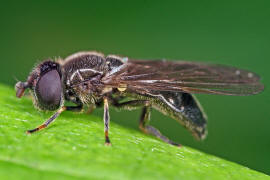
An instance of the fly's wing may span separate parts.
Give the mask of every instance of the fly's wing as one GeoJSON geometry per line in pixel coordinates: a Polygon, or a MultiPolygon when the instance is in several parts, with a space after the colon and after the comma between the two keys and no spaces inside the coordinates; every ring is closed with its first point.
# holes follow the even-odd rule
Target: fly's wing
{"type": "Polygon", "coordinates": [[[192,93],[217,94],[226,95],[249,95],[256,94],[262,91],[264,87],[259,81],[260,80],[259,76],[252,72],[224,65],[217,65],[194,62],[176,61],[177,62],[167,61],[149,61],[135,60],[133,61],[128,61],[124,68],[115,73],[111,76],[109,76],[104,79],[104,83],[109,86],[118,87],[120,85],[124,85],[128,88],[143,93],[148,93],[154,91],[170,91],[192,93]]]}
{"type": "Polygon", "coordinates": [[[228,66],[220,65],[215,65],[193,62],[189,62],[179,61],[175,62],[161,61],[128,61],[122,68],[110,74],[103,79],[104,86],[119,87],[123,86],[125,90],[130,90],[137,93],[150,95],[159,98],[162,103],[158,103],[161,107],[162,112],[177,120],[189,130],[197,139],[201,139],[205,138],[207,131],[206,127],[207,123],[206,118],[200,105],[190,93],[220,94],[223,95],[249,95],[256,94],[262,91],[264,87],[259,81],[260,80],[259,76],[252,72],[228,66]]]}

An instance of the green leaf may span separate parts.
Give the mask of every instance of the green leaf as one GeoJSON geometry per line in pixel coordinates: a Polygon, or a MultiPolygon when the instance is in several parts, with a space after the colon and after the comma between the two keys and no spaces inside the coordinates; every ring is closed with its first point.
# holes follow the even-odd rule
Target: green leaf
{"type": "Polygon", "coordinates": [[[242,166],[187,147],[178,148],[167,144],[133,129],[128,129],[112,122],[110,132],[111,141],[113,143],[111,147],[104,146],[103,118],[87,114],[78,114],[70,112],[65,112],[53,123],[46,129],[32,135],[25,134],[25,130],[33,128],[39,125],[51,115],[51,113],[40,112],[34,109],[31,100],[26,97],[20,99],[16,99],[14,90],[0,84],[0,179],[112,179],[208,179],[270,179],[269,176],[263,174],[242,166]]]}

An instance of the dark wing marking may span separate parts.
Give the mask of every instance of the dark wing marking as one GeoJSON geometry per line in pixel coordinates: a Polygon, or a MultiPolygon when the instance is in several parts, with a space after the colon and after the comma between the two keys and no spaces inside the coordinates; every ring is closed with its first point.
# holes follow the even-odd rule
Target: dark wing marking
{"type": "Polygon", "coordinates": [[[113,74],[113,76],[104,77],[104,84],[113,87],[117,87],[121,84],[127,85],[127,87],[145,93],[157,90],[160,91],[175,91],[191,93],[217,94],[228,95],[247,95],[256,94],[262,91],[264,87],[259,81],[260,80],[259,76],[252,72],[224,65],[217,65],[194,62],[176,61],[129,61],[125,67],[118,72],[113,74]]]}

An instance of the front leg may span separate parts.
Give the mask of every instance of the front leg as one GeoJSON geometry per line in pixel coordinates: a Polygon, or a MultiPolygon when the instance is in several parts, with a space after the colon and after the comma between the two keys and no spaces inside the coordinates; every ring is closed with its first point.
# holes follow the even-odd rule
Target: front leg
{"type": "Polygon", "coordinates": [[[60,108],[57,112],[46,121],[42,124],[36,128],[29,130],[26,131],[27,134],[31,134],[38,131],[43,129],[45,128],[51,123],[64,111],[73,111],[77,112],[82,110],[83,106],[81,105],[77,105],[79,106],[64,106],[60,108]]]}
{"type": "Polygon", "coordinates": [[[83,106],[84,105],[80,104],[77,106],[67,106],[66,109],[67,111],[80,112],[83,110],[83,106]]]}
{"type": "Polygon", "coordinates": [[[64,106],[61,108],[52,116],[46,121],[41,125],[34,129],[28,130],[26,132],[27,134],[31,134],[45,128],[59,116],[63,111],[67,110],[67,107],[64,106]]]}
{"type": "Polygon", "coordinates": [[[106,145],[110,146],[111,144],[109,137],[109,125],[110,121],[109,110],[108,100],[107,97],[104,97],[104,118],[103,116],[104,121],[104,125],[105,141],[105,145],[106,145]]]}

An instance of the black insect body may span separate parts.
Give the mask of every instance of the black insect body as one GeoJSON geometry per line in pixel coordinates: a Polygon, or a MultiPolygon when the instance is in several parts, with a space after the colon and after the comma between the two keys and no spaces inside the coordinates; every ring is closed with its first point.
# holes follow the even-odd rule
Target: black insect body
{"type": "Polygon", "coordinates": [[[54,61],[52,60],[47,60],[39,64],[30,74],[26,82],[18,82],[16,85],[16,96],[20,98],[28,87],[31,90],[34,97],[34,103],[36,107],[42,110],[46,110],[57,111],[54,115],[37,128],[27,131],[27,133],[33,133],[46,127],[64,111],[81,111],[84,105],[88,105],[94,107],[104,106],[104,119],[105,143],[110,145],[109,132],[109,104],[121,109],[126,109],[130,110],[138,108],[142,108],[142,112],[139,125],[140,129],[144,132],[153,135],[170,144],[179,145],[173,142],[161,134],[159,130],[149,125],[151,108],[154,108],[176,120],[190,131],[198,139],[205,139],[207,132],[206,126],[207,124],[206,118],[199,103],[191,94],[198,93],[229,95],[247,95],[256,94],[262,91],[264,87],[259,81],[259,77],[255,74],[248,71],[221,65],[215,65],[193,62],[175,61],[177,62],[132,60],[112,55],[106,57],[102,54],[94,52],[80,52],[70,56],[63,60],[54,61]],[[76,106],[64,106],[65,101],[73,102],[76,106]],[[124,101],[128,96],[129,100],[124,101]]]}

